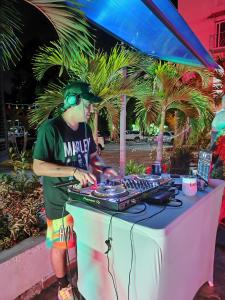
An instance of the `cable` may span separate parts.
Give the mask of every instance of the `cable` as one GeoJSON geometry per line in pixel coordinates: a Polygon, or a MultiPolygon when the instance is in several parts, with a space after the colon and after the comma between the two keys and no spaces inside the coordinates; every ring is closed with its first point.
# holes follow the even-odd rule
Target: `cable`
{"type": "Polygon", "coordinates": [[[106,242],[105,240],[106,245],[107,243],[108,249],[105,253],[107,256],[107,268],[108,272],[110,275],[112,279],[114,288],[116,295],[116,299],[118,300],[118,293],[116,283],[116,281],[113,274],[112,274],[110,270],[109,257],[108,253],[110,252],[112,248],[111,241],[113,241],[112,236],[112,221],[113,217],[119,214],[137,214],[141,213],[145,211],[147,206],[145,205],[147,204],[143,203],[145,208],[137,212],[117,212],[112,215],[111,214],[108,230],[108,236],[106,242]]]}
{"type": "Polygon", "coordinates": [[[107,256],[107,268],[108,272],[110,275],[112,279],[113,284],[116,295],[116,299],[118,300],[119,299],[118,294],[117,288],[116,281],[113,274],[111,273],[110,269],[109,256],[109,252],[110,252],[112,247],[111,246],[111,241],[113,240],[112,237],[112,220],[114,216],[118,214],[119,213],[114,213],[116,214],[111,215],[108,229],[108,238],[107,236],[108,240],[106,241],[105,241],[108,247],[108,249],[105,253],[107,256]],[[111,231],[111,235],[110,237],[110,233],[111,231]],[[108,245],[107,243],[108,241],[108,245]]]}
{"type": "MultiPolygon", "coordinates": [[[[128,300],[130,299],[130,287],[131,279],[131,275],[133,264],[134,251],[133,240],[133,229],[135,225],[139,223],[148,219],[150,219],[157,215],[161,213],[165,210],[167,206],[165,205],[161,210],[148,217],[144,218],[139,220],[134,223],[133,224],[130,230],[130,234],[131,250],[131,262],[129,274],[128,287],[128,300]]],[[[146,203],[145,204],[146,206],[146,203]]]]}
{"type": "Polygon", "coordinates": [[[180,207],[183,205],[183,201],[179,199],[175,198],[171,198],[170,200],[171,202],[180,203],[177,205],[166,204],[166,206],[171,207],[177,207],[175,208],[180,207]]]}
{"type": "MultiPolygon", "coordinates": [[[[70,282],[72,287],[72,291],[74,300],[76,299],[76,296],[74,290],[75,286],[74,288],[72,280],[72,275],[70,267],[70,261],[68,247],[67,238],[65,233],[64,218],[65,209],[66,201],[63,207],[61,221],[62,219],[63,232],[66,244],[66,258],[68,266],[69,272],[70,282]]],[[[73,235],[73,232],[72,233],[73,235]]]]}

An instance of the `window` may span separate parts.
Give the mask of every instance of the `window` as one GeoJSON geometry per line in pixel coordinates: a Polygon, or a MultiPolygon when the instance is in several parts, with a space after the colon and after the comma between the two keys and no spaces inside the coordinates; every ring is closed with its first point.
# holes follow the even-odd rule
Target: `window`
{"type": "Polygon", "coordinates": [[[216,48],[223,47],[225,47],[225,21],[223,21],[221,22],[216,24],[216,28],[217,32],[216,37],[216,48]]]}

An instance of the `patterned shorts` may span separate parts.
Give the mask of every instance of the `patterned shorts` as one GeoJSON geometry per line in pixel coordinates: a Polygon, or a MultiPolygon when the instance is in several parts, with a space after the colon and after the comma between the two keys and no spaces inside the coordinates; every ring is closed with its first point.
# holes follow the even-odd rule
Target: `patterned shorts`
{"type": "Polygon", "coordinates": [[[48,219],[47,220],[47,229],[46,244],[48,248],[52,248],[53,247],[62,249],[71,248],[75,247],[76,243],[76,236],[73,230],[74,221],[72,216],[69,214],[62,218],[52,220],[48,219]]]}

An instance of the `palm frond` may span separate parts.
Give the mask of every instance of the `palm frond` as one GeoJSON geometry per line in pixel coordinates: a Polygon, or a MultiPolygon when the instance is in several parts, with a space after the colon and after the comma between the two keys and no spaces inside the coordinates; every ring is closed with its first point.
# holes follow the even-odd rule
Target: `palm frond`
{"type": "Polygon", "coordinates": [[[58,84],[54,84],[52,83],[45,89],[44,93],[42,93],[38,96],[36,102],[35,100],[36,108],[31,111],[29,115],[29,124],[33,127],[38,127],[42,124],[41,123],[48,119],[50,115],[56,115],[60,113],[60,107],[63,102],[63,95],[62,91],[65,86],[63,83],[58,84]]]}
{"type": "Polygon", "coordinates": [[[66,5],[64,0],[23,0],[32,5],[38,9],[41,13],[45,15],[54,27],[58,35],[62,49],[64,59],[64,63],[67,67],[69,64],[71,59],[71,55],[74,51],[74,49],[78,49],[90,54],[92,47],[90,40],[91,35],[88,31],[88,25],[83,16],[83,14],[79,8],[78,4],[73,0],[66,1],[67,5],[66,5]]]}
{"type": "Polygon", "coordinates": [[[51,46],[45,46],[39,47],[39,51],[36,53],[32,59],[33,69],[34,75],[37,80],[41,80],[46,72],[51,68],[57,66],[58,66],[62,67],[64,63],[63,62],[63,58],[62,49],[60,46],[59,42],[51,42],[51,46]]]}
{"type": "Polygon", "coordinates": [[[22,30],[21,18],[17,8],[16,7],[16,1],[14,0],[11,1],[10,6],[7,0],[2,0],[0,6],[0,65],[3,70],[9,70],[11,64],[15,66],[21,57],[21,53],[22,45],[18,37],[18,35],[22,30]]]}

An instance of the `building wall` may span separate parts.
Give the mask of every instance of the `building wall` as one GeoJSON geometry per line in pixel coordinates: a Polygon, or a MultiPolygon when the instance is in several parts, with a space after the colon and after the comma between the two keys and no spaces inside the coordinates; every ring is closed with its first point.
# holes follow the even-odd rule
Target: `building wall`
{"type": "MultiPolygon", "coordinates": [[[[193,31],[205,47],[207,49],[214,53],[215,44],[212,44],[212,40],[213,36],[215,37],[217,32],[217,28],[216,24],[224,19],[225,22],[225,0],[203,0],[205,1],[190,0],[186,1],[182,0],[178,0],[178,10],[193,31]]],[[[225,49],[217,49],[216,52],[224,52],[225,49]]]]}

